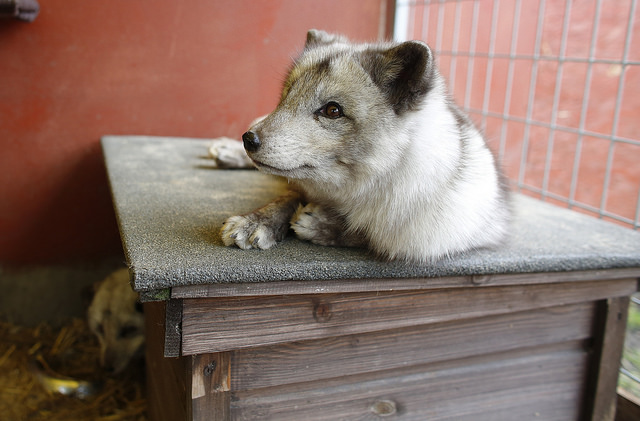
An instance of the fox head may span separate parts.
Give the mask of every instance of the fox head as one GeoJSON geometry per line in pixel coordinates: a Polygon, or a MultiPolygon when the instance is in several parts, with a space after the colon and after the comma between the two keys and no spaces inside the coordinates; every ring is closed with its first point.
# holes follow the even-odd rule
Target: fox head
{"type": "Polygon", "coordinates": [[[427,95],[442,84],[430,48],[420,41],[410,41],[402,43],[352,44],[342,37],[311,29],[308,34],[304,50],[294,63],[285,80],[279,104],[273,112],[252,126],[243,136],[243,143],[249,156],[260,170],[307,183],[317,183],[333,188],[353,183],[354,178],[370,179],[374,173],[379,174],[394,167],[415,134],[404,132],[404,121],[421,108],[427,95]],[[398,139],[392,146],[383,140],[389,138],[398,139]]]}
{"type": "Polygon", "coordinates": [[[145,340],[144,331],[144,319],[141,305],[138,301],[138,297],[129,284],[129,274],[127,269],[121,269],[114,272],[98,284],[93,300],[88,310],[88,323],[91,330],[98,338],[100,346],[100,364],[109,371],[117,373],[125,369],[133,357],[141,352],[145,340]]]}

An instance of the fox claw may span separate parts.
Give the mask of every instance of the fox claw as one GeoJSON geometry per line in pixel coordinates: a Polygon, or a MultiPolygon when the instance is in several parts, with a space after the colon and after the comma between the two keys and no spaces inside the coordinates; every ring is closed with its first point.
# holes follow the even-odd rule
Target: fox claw
{"type": "Polygon", "coordinates": [[[221,230],[221,234],[223,242],[226,246],[230,246],[235,245],[244,250],[255,249],[268,249],[272,247],[276,244],[276,233],[268,226],[258,221],[250,215],[245,216],[235,216],[227,219],[221,230]]]}

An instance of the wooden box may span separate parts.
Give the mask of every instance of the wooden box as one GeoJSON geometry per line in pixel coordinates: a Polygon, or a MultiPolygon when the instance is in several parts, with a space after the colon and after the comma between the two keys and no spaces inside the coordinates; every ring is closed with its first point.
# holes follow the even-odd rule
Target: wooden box
{"type": "Polygon", "coordinates": [[[629,296],[637,290],[640,273],[640,234],[518,195],[513,199],[516,213],[509,242],[497,250],[476,251],[430,265],[419,266],[376,261],[364,250],[319,247],[290,238],[270,251],[246,251],[222,246],[217,232],[225,217],[250,211],[280,194],[287,183],[252,171],[213,170],[206,156],[206,140],[114,136],[102,139],[118,219],[134,288],[142,294],[147,322],[147,362],[150,415],[153,420],[377,420],[612,420],[615,414],[616,388],[629,296]]]}

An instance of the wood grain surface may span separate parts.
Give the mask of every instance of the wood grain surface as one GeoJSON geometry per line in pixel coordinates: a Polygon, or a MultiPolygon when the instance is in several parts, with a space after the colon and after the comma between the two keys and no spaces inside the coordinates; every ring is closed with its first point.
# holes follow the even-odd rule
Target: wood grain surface
{"type": "Polygon", "coordinates": [[[636,279],[623,279],[604,282],[588,282],[499,287],[472,288],[426,291],[377,292],[338,294],[190,299],[183,302],[182,355],[217,352],[275,344],[400,328],[404,327],[480,317],[622,296],[631,295],[637,288],[636,279]]]}
{"type": "Polygon", "coordinates": [[[258,389],[235,393],[231,406],[232,418],[237,420],[377,420],[381,418],[371,410],[380,401],[393,402],[397,412],[385,419],[418,420],[518,421],[523,420],[565,421],[578,419],[582,398],[582,389],[588,357],[580,342],[571,342],[564,345],[538,349],[535,353],[494,354],[490,356],[452,361],[426,366],[414,366],[390,372],[379,372],[368,375],[343,377],[332,380],[258,389]]]}
{"type": "Polygon", "coordinates": [[[575,305],[548,308],[517,313],[451,322],[313,340],[232,351],[232,387],[234,391],[308,381],[319,381],[330,378],[377,371],[398,369],[411,365],[431,363],[499,352],[538,347],[562,342],[587,339],[591,334],[595,304],[591,303],[583,303],[575,305]]]}

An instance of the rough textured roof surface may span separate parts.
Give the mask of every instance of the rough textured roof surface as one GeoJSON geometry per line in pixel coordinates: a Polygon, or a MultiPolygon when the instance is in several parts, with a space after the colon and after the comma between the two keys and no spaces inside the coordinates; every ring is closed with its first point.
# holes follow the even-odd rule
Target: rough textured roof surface
{"type": "Polygon", "coordinates": [[[250,170],[218,170],[207,156],[209,141],[200,139],[132,136],[104,136],[102,143],[125,254],[131,270],[134,290],[153,291],[175,286],[222,283],[403,277],[428,277],[543,272],[640,267],[640,233],[517,194],[512,198],[515,214],[510,237],[504,245],[494,250],[473,251],[431,264],[417,265],[376,260],[366,250],[324,247],[289,238],[271,250],[245,250],[223,246],[219,234],[220,226],[228,216],[246,213],[265,204],[287,189],[287,181],[250,170]]]}

